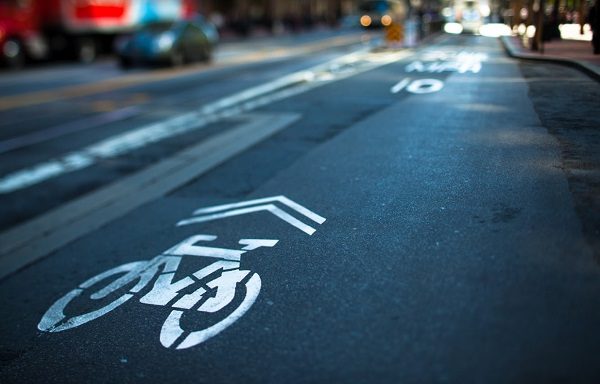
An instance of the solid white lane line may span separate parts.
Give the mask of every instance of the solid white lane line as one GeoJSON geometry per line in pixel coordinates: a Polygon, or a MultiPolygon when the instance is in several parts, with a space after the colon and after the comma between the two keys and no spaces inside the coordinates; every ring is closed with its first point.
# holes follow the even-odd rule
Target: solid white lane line
{"type": "Polygon", "coordinates": [[[0,194],[8,194],[34,185],[67,173],[88,168],[103,159],[119,156],[153,143],[178,135],[202,128],[223,118],[233,116],[242,112],[251,110],[306,91],[315,87],[350,77],[398,60],[409,55],[411,51],[374,54],[364,49],[307,70],[297,72],[272,81],[240,92],[205,106],[198,111],[187,113],[124,133],[106,139],[82,149],[48,161],[11,173],[0,178],[0,194]]]}
{"type": "Polygon", "coordinates": [[[85,119],[67,123],[40,131],[33,132],[28,134],[5,140],[0,142],[0,154],[27,146],[47,141],[69,134],[74,133],[123,120],[127,119],[139,113],[141,109],[135,105],[118,110],[91,117],[85,119]]]}
{"type": "Polygon", "coordinates": [[[259,114],[247,116],[248,122],[180,152],[174,156],[106,187],[70,202],[44,215],[0,235],[0,279],[44,256],[120,217],[140,206],[158,198],[185,184],[297,121],[301,116],[297,114],[259,114]]]}

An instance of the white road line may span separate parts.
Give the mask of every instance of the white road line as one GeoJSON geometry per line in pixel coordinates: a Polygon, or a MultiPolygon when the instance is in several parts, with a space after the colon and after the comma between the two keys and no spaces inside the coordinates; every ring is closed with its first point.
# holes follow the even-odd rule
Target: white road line
{"type": "Polygon", "coordinates": [[[295,122],[301,117],[297,114],[241,115],[247,122],[182,151],[175,155],[124,179],[68,203],[54,210],[6,232],[0,234],[0,279],[31,263],[139,207],[164,195],[199,176],[295,122]]]}
{"type": "Polygon", "coordinates": [[[234,261],[240,261],[241,256],[247,251],[195,245],[200,241],[206,241],[208,238],[210,242],[211,240],[217,237],[204,235],[197,235],[191,237],[171,248],[163,253],[164,255],[189,256],[208,257],[234,261]]]}
{"type": "Polygon", "coordinates": [[[316,230],[312,227],[304,223],[272,204],[264,204],[250,207],[231,210],[219,213],[211,214],[204,216],[195,217],[190,219],[183,220],[177,223],[177,226],[182,226],[199,223],[216,220],[224,218],[238,216],[261,211],[267,211],[271,213],[295,227],[310,235],[314,234],[316,230]]]}
{"type": "Polygon", "coordinates": [[[411,79],[409,78],[405,78],[393,86],[390,91],[391,91],[391,93],[395,94],[399,92],[403,89],[410,83],[411,79]]]}
{"type": "Polygon", "coordinates": [[[270,197],[235,203],[202,208],[195,211],[193,215],[198,215],[223,211],[268,203],[277,202],[281,203],[291,208],[321,225],[323,223],[327,220],[325,218],[309,210],[303,206],[282,195],[278,196],[270,197]]]}
{"type": "Polygon", "coordinates": [[[160,341],[163,346],[169,348],[173,346],[177,349],[184,349],[192,347],[201,343],[220,333],[234,323],[248,311],[257,298],[261,288],[261,280],[258,274],[254,274],[246,284],[246,294],[241,304],[229,315],[224,319],[217,323],[203,330],[190,332],[186,336],[186,332],[182,329],[180,324],[183,311],[173,310],[168,317],[161,328],[160,341]],[[175,343],[182,338],[184,339],[178,344],[175,343]]]}
{"type": "Polygon", "coordinates": [[[118,121],[122,121],[140,113],[140,108],[136,106],[132,106],[84,119],[49,128],[44,130],[31,133],[2,141],[0,141],[0,154],[27,146],[47,141],[69,134],[86,130],[118,121]]]}
{"type": "Polygon", "coordinates": [[[441,90],[444,86],[444,82],[440,80],[436,79],[419,79],[414,81],[407,87],[407,91],[416,94],[424,94],[437,92],[441,90]]]}
{"type": "Polygon", "coordinates": [[[309,90],[315,87],[362,73],[398,60],[409,55],[411,51],[372,54],[366,50],[361,50],[312,68],[288,75],[265,84],[248,89],[205,106],[198,111],[183,114],[170,119],[135,129],[106,139],[82,149],[48,161],[11,173],[0,178],[0,194],[8,194],[40,183],[67,173],[84,169],[94,165],[100,160],[123,155],[132,151],[168,138],[202,128],[223,118],[233,116],[309,90]],[[339,67],[350,68],[339,73],[339,67]],[[329,76],[322,76],[325,72],[329,76]]]}

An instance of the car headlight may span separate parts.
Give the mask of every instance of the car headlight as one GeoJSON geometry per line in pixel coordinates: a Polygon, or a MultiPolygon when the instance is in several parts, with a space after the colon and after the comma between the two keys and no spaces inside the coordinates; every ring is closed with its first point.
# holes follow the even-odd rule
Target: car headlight
{"type": "Polygon", "coordinates": [[[386,14],[381,17],[381,24],[386,27],[391,25],[393,21],[391,16],[386,14]]]}
{"type": "Polygon", "coordinates": [[[372,21],[371,17],[368,15],[362,15],[360,19],[360,24],[364,27],[368,27],[371,25],[372,21]]]}
{"type": "Polygon", "coordinates": [[[160,35],[156,41],[155,46],[158,51],[165,51],[170,49],[173,45],[175,41],[175,36],[172,32],[168,31],[170,32],[165,32],[160,35]]]}

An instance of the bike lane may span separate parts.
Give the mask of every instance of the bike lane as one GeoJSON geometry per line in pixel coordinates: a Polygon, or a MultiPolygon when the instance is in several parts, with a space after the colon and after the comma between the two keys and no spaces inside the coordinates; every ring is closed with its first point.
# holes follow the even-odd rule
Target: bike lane
{"type": "MultiPolygon", "coordinates": [[[[182,381],[187,382],[241,382],[548,381],[557,377],[589,382],[598,377],[599,269],[583,239],[559,159],[557,145],[540,124],[527,97],[527,88],[514,62],[504,59],[497,45],[478,41],[476,49],[489,55],[479,72],[418,75],[443,81],[441,90],[415,94],[403,89],[394,94],[390,90],[410,74],[405,68],[415,61],[394,64],[346,84],[367,93],[367,78],[399,99],[298,158],[274,174],[264,175],[259,167],[275,160],[264,149],[280,143],[264,143],[261,152],[243,154],[205,177],[114,222],[1,283],[3,381],[94,382],[182,381]],[[140,303],[141,294],[102,317],[62,333],[37,332],[38,323],[51,304],[89,278],[125,263],[154,258],[189,237],[200,234],[219,236],[205,245],[241,250],[240,239],[277,239],[276,246],[254,249],[241,256],[241,268],[259,274],[262,286],[254,304],[235,323],[201,344],[182,350],[162,346],[160,332],[173,307],[140,303]],[[278,200],[197,212],[198,208],[284,195],[326,220],[278,200]],[[217,213],[229,212],[230,217],[202,222],[217,213]],[[304,225],[271,208],[260,207],[271,203],[304,225]],[[256,186],[244,171],[246,166],[260,182],[256,186]],[[239,210],[251,207],[262,209],[243,215],[239,210]],[[252,192],[243,194],[245,184],[252,192]]],[[[190,330],[207,328],[234,312],[248,292],[240,287],[230,309],[214,313],[191,310],[182,314],[180,327],[190,330]]],[[[174,275],[178,282],[214,260],[190,255],[189,249],[174,275]]],[[[282,111],[311,101],[311,94],[264,109],[282,111]]],[[[87,302],[74,303],[67,316],[90,310],[87,302]]],[[[290,129],[310,129],[305,118],[290,129]]],[[[339,93],[341,88],[329,87],[321,92],[339,93]]],[[[464,49],[448,44],[447,50],[464,49]]]]}

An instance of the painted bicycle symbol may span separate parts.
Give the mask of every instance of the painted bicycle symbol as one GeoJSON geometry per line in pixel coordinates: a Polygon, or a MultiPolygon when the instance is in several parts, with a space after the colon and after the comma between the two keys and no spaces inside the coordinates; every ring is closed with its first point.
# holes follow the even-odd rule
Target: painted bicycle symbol
{"type": "MultiPolygon", "coordinates": [[[[216,235],[198,234],[188,238],[150,260],[132,262],[110,269],[89,279],[57,300],[45,313],[38,325],[38,330],[55,333],[76,328],[106,315],[135,297],[143,294],[139,300],[143,305],[170,306],[172,310],[163,324],[160,333],[160,343],[167,348],[186,349],[197,345],[222,332],[245,314],[255,302],[261,289],[261,278],[256,272],[241,269],[240,263],[242,255],[257,249],[275,247],[279,239],[240,239],[238,243],[241,247],[237,249],[213,247],[205,245],[217,240],[216,235]],[[182,317],[187,310],[208,314],[227,313],[222,319],[214,324],[201,329],[185,330],[182,324],[182,317]],[[183,257],[199,257],[213,260],[210,264],[175,282],[175,275],[180,266],[183,257]],[[96,301],[99,307],[74,315],[66,315],[65,311],[74,301],[87,299],[93,308],[96,301]]],[[[194,217],[178,222],[178,227],[261,211],[268,211],[311,236],[315,229],[273,204],[281,203],[319,224],[325,222],[324,218],[283,196],[275,197],[200,209],[196,211],[194,217]]]]}
{"type": "MultiPolygon", "coordinates": [[[[482,62],[487,61],[487,55],[475,52],[463,51],[454,52],[450,51],[427,51],[422,54],[421,59],[412,62],[404,68],[407,73],[415,73],[419,74],[423,73],[436,74],[446,72],[464,74],[469,72],[476,74],[480,72],[482,68],[482,62]]],[[[441,80],[432,78],[422,78],[416,79],[409,77],[405,77],[389,89],[392,94],[396,94],[404,90],[413,94],[426,94],[438,92],[443,89],[445,83],[441,80]]]]}

